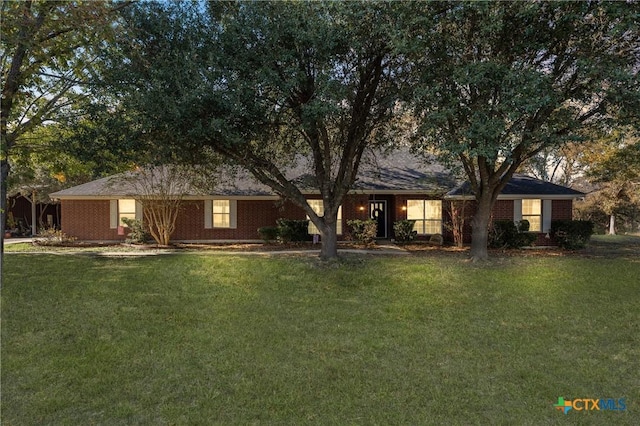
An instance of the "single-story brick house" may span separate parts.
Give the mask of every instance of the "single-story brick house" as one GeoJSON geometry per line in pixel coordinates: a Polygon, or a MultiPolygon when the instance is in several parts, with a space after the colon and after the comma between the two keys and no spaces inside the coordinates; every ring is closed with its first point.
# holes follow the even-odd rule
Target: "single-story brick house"
{"type": "MultiPolygon", "coordinates": [[[[451,224],[452,205],[465,203],[467,213],[473,213],[473,202],[466,185],[460,185],[449,171],[439,164],[428,164],[402,150],[363,163],[356,184],[345,198],[340,210],[338,229],[339,239],[346,239],[346,220],[374,218],[378,221],[378,238],[393,239],[393,222],[405,219],[415,219],[419,238],[426,239],[435,234],[443,234],[445,241],[452,241],[451,224]]],[[[259,241],[258,228],[275,225],[278,218],[307,219],[304,211],[289,201],[285,201],[267,187],[242,172],[222,181],[204,195],[194,192],[187,194],[172,237],[174,241],[201,242],[259,241]]],[[[124,240],[126,232],[121,219],[125,217],[143,218],[142,206],[129,186],[114,177],[108,177],[53,193],[49,197],[61,201],[61,229],[67,234],[81,240],[108,241],[124,240]]],[[[525,176],[515,176],[499,197],[494,212],[494,219],[527,219],[532,223],[531,230],[539,234],[539,244],[550,244],[545,235],[552,219],[571,219],[573,200],[585,194],[525,176]]],[[[303,191],[316,211],[323,211],[318,190],[303,191]]],[[[309,181],[310,175],[303,173],[297,174],[297,182],[309,181]]],[[[465,235],[470,239],[470,229],[467,224],[465,235]]],[[[310,223],[310,234],[316,228],[310,223]]]]}

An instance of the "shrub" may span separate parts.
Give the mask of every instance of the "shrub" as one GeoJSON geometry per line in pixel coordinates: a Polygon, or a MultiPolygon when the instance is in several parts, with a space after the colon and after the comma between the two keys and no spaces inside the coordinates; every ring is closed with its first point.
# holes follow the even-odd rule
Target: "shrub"
{"type": "Polygon", "coordinates": [[[281,218],[276,220],[278,232],[278,240],[281,242],[290,242],[306,241],[311,239],[311,237],[308,233],[308,228],[309,220],[293,220],[281,218]]]}
{"type": "Polygon", "coordinates": [[[560,247],[571,250],[584,248],[588,243],[593,232],[594,226],[593,222],[580,220],[557,220],[552,222],[550,232],[551,236],[554,237],[560,247]]]}
{"type": "Polygon", "coordinates": [[[494,221],[489,233],[489,247],[496,248],[518,248],[530,245],[535,241],[537,237],[535,233],[529,233],[530,223],[526,220],[521,220],[517,225],[513,221],[507,220],[494,221]]]}
{"type": "Polygon", "coordinates": [[[77,239],[74,237],[70,237],[60,230],[56,230],[52,228],[42,231],[35,240],[35,243],[39,245],[50,246],[56,246],[65,245],[73,242],[77,239]]]}
{"type": "Polygon", "coordinates": [[[354,220],[348,220],[347,224],[349,227],[350,233],[354,240],[359,243],[368,245],[372,244],[377,234],[377,222],[372,219],[360,220],[356,219],[354,220]]]}
{"type": "Polygon", "coordinates": [[[122,218],[123,223],[129,227],[129,232],[125,240],[125,243],[130,244],[145,244],[151,240],[151,236],[145,227],[142,221],[140,220],[128,218],[122,218]]]}
{"type": "Polygon", "coordinates": [[[402,220],[394,222],[393,228],[396,240],[400,242],[409,242],[414,240],[417,235],[417,231],[414,230],[415,220],[402,220]]]}
{"type": "Polygon", "coordinates": [[[276,226],[266,226],[258,229],[258,233],[260,237],[265,243],[269,243],[277,240],[278,238],[279,232],[279,228],[276,226]]]}

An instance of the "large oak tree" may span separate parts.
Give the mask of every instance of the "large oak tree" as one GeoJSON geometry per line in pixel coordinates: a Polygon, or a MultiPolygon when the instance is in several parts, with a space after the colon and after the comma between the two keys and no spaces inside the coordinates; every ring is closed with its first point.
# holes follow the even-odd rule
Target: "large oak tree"
{"type": "Polygon", "coordinates": [[[118,93],[118,106],[139,130],[136,137],[148,141],[173,161],[197,158],[207,152],[213,152],[242,167],[277,193],[301,207],[320,231],[322,238],[321,256],[328,259],[337,256],[336,224],[339,206],[354,182],[366,148],[385,142],[393,114],[402,67],[391,49],[387,24],[393,20],[393,5],[384,3],[246,2],[234,3],[211,2],[205,14],[202,7],[185,4],[140,4],[128,14],[129,32],[117,49],[123,59],[114,58],[111,74],[104,78],[113,84],[110,90],[118,93]],[[312,188],[290,176],[287,171],[298,161],[308,161],[312,188]],[[316,190],[323,200],[324,214],[319,216],[307,203],[304,190],[316,190]]]}
{"type": "Polygon", "coordinates": [[[569,141],[578,142],[597,128],[610,126],[614,118],[620,122],[637,119],[640,88],[638,73],[640,61],[640,40],[637,18],[637,4],[587,1],[561,3],[524,1],[520,2],[456,2],[420,4],[421,12],[414,10],[406,17],[407,29],[399,44],[412,59],[416,78],[412,100],[421,128],[422,144],[437,151],[443,160],[461,164],[475,194],[477,211],[472,221],[472,259],[487,259],[487,237],[491,210],[498,196],[513,174],[523,163],[544,150],[559,146],[569,141]]]}

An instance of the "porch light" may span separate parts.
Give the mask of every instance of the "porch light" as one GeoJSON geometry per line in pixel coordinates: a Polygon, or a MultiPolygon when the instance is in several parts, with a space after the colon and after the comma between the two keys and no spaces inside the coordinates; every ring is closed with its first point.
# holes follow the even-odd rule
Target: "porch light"
{"type": "Polygon", "coordinates": [[[361,206],[358,207],[359,211],[364,211],[365,209],[365,207],[361,205],[361,206]]]}
{"type": "Polygon", "coordinates": [[[405,205],[404,205],[401,207],[402,211],[406,211],[407,210],[407,206],[405,205]]]}

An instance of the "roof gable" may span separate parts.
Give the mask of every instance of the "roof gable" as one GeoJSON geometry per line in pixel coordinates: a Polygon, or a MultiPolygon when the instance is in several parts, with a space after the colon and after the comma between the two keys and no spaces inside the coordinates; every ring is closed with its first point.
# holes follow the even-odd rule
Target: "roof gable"
{"type": "MultiPolygon", "coordinates": [[[[503,190],[501,191],[500,196],[520,196],[524,197],[541,196],[550,196],[557,197],[576,198],[584,196],[584,193],[567,187],[555,184],[525,175],[518,174],[514,174],[503,190]]],[[[446,194],[446,198],[457,198],[474,195],[469,182],[464,182],[463,184],[450,191],[446,194]]]]}

